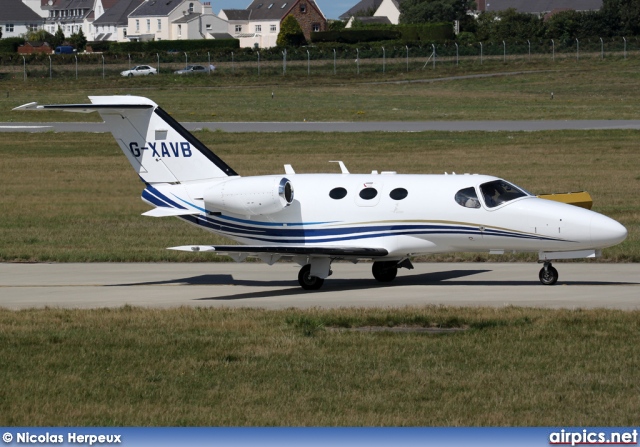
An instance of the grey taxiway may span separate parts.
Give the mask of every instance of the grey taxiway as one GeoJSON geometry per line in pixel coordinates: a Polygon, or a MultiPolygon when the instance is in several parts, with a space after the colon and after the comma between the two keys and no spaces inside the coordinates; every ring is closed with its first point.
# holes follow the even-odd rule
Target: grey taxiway
{"type": "Polygon", "coordinates": [[[184,306],[245,307],[272,309],[288,308],[386,307],[436,305],[475,306],[517,306],[551,308],[581,308],[640,309],[640,264],[601,264],[587,262],[583,263],[554,263],[560,273],[560,281],[554,286],[540,285],[537,276],[540,265],[528,263],[416,263],[413,271],[401,270],[394,283],[380,284],[371,276],[371,263],[339,263],[334,266],[334,273],[319,291],[311,292],[302,290],[297,283],[298,264],[280,263],[271,266],[255,263],[163,263],[157,264],[129,263],[95,264],[0,264],[0,307],[11,309],[40,308],[91,308],[118,307],[126,305],[160,308],[184,306]]]}

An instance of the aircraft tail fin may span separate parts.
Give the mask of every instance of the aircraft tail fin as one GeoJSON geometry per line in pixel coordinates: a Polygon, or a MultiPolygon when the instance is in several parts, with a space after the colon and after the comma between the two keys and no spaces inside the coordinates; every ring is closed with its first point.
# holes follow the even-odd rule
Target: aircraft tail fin
{"type": "Polygon", "coordinates": [[[130,163],[145,183],[178,183],[239,175],[237,173],[153,101],[147,98],[132,96],[91,96],[91,104],[42,105],[28,103],[13,110],[59,110],[86,113],[97,111],[103,119],[130,163]]]}

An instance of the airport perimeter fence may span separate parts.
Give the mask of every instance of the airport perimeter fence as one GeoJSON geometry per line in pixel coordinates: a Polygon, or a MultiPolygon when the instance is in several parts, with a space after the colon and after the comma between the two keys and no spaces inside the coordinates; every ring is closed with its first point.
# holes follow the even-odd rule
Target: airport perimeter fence
{"type": "Polygon", "coordinates": [[[417,45],[400,45],[396,42],[386,45],[365,44],[355,47],[304,47],[300,48],[218,52],[146,53],[117,54],[85,53],[74,55],[54,55],[38,54],[22,56],[16,54],[0,55],[0,78],[27,79],[96,77],[106,79],[120,76],[120,72],[138,65],[149,65],[157,69],[160,75],[173,75],[174,71],[193,64],[216,67],[213,75],[247,76],[320,75],[357,75],[361,74],[411,72],[433,69],[444,65],[480,65],[491,62],[519,62],[562,59],[601,58],[614,57],[623,58],[640,57],[640,37],[626,38],[608,38],[563,40],[539,39],[514,42],[488,42],[468,44],[453,43],[417,45]]]}

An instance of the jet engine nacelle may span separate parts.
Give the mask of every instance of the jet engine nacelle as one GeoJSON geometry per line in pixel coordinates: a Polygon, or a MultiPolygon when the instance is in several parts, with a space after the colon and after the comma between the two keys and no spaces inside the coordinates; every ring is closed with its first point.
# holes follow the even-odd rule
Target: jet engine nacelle
{"type": "Polygon", "coordinates": [[[294,192],[292,184],[287,178],[270,176],[250,177],[227,180],[206,190],[203,197],[207,211],[220,210],[243,215],[262,215],[274,213],[282,210],[291,204],[294,198],[294,192]]]}

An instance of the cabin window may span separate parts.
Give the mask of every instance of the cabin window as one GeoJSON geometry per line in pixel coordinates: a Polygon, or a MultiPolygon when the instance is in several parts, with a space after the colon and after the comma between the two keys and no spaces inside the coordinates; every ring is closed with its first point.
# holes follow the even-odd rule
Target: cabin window
{"type": "Polygon", "coordinates": [[[480,187],[485,204],[489,208],[493,208],[505,203],[521,197],[525,197],[529,195],[517,187],[503,180],[497,180],[482,184],[480,187]]]}
{"type": "Polygon", "coordinates": [[[408,196],[408,192],[406,189],[402,188],[396,188],[391,191],[389,195],[391,199],[399,201],[404,199],[408,196]]]}
{"type": "Polygon", "coordinates": [[[341,187],[337,187],[337,188],[332,189],[329,194],[329,196],[333,199],[338,200],[342,199],[347,196],[347,191],[345,188],[341,187]]]}
{"type": "Polygon", "coordinates": [[[456,193],[455,197],[455,201],[460,205],[464,207],[471,208],[480,208],[480,202],[476,193],[475,188],[470,187],[461,190],[456,193]]]}
{"type": "Polygon", "coordinates": [[[371,200],[377,196],[378,192],[375,188],[366,188],[362,190],[361,190],[359,194],[360,197],[364,200],[371,200]]]}

